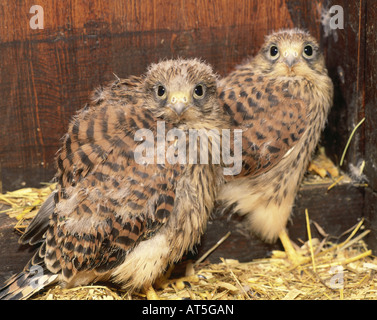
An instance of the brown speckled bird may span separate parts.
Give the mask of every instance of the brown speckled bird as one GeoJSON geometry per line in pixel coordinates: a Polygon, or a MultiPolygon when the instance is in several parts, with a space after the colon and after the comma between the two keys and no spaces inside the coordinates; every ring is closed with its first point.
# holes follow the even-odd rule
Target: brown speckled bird
{"type": "Polygon", "coordinates": [[[279,236],[290,259],[296,264],[300,259],[296,254],[285,230],[299,186],[326,121],[333,97],[333,85],[325,66],[324,58],[315,39],[306,32],[296,29],[279,31],[268,36],[259,52],[254,58],[239,66],[225,78],[221,80],[219,87],[219,96],[225,113],[231,117],[234,127],[243,129],[243,164],[241,173],[229,179],[220,192],[218,198],[225,208],[232,206],[239,214],[247,215],[247,223],[250,230],[269,243],[275,241],[279,236]]]}
{"type": "Polygon", "coordinates": [[[152,285],[168,266],[176,262],[200,240],[213,207],[216,194],[216,187],[222,179],[221,167],[209,164],[184,164],[170,160],[160,164],[156,154],[176,146],[178,140],[166,139],[166,145],[161,148],[147,149],[145,143],[154,144],[174,127],[186,132],[190,129],[219,129],[222,124],[216,89],[217,79],[210,66],[196,59],[165,60],[151,66],[145,76],[117,80],[109,86],[96,91],[91,102],[74,117],[64,138],[63,145],[57,156],[57,189],[46,201],[21,238],[23,244],[41,244],[39,249],[21,273],[12,277],[0,292],[0,297],[4,299],[24,299],[50,284],[58,282],[65,287],[71,287],[110,280],[130,290],[145,289],[149,298],[156,298],[152,285]],[[137,162],[135,157],[138,150],[154,150],[153,157],[142,163],[137,162]],[[139,129],[147,129],[154,135],[151,141],[136,139],[135,135],[139,129]],[[166,130],[158,132],[158,122],[163,122],[166,130]]]}

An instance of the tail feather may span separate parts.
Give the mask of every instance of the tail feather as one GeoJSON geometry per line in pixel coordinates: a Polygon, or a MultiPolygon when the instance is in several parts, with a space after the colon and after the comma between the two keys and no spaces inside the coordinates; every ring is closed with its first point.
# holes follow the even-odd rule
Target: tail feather
{"type": "Polygon", "coordinates": [[[24,271],[11,277],[0,290],[0,300],[22,300],[27,299],[47,286],[57,281],[58,275],[44,272],[47,271],[39,266],[33,266],[30,271],[31,272],[24,271]],[[37,267],[39,268],[32,268],[37,267]]]}

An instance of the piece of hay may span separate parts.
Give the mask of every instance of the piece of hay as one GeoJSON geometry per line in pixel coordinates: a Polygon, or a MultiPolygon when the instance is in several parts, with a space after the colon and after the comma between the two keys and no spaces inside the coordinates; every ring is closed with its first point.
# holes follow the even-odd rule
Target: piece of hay
{"type": "Polygon", "coordinates": [[[310,224],[309,216],[308,211],[309,210],[305,209],[306,223],[307,229],[308,239],[310,250],[312,262],[312,264],[314,272],[316,272],[316,268],[314,254],[313,244],[312,240],[310,224]]]}
{"type": "Polygon", "coordinates": [[[35,215],[37,214],[40,207],[50,194],[56,187],[56,183],[41,183],[47,186],[40,188],[25,188],[13,191],[6,192],[5,194],[0,194],[0,203],[6,206],[10,206],[10,208],[0,210],[0,214],[5,212],[9,217],[17,219],[17,222],[14,228],[21,233],[25,230],[28,224],[35,215]]]}
{"type": "MultiPolygon", "coordinates": [[[[286,299],[305,300],[377,299],[377,280],[374,276],[377,269],[377,259],[371,255],[370,250],[365,250],[366,246],[361,238],[349,246],[340,248],[335,244],[329,242],[325,245],[330,247],[324,253],[316,255],[316,270],[314,272],[312,262],[292,270],[286,259],[276,259],[266,258],[244,263],[231,259],[223,259],[221,263],[215,264],[204,262],[196,266],[195,271],[204,277],[197,283],[193,283],[181,289],[171,286],[156,291],[160,298],[170,300],[181,299],[204,300],[234,300],[257,299],[280,300],[286,299]],[[338,278],[342,279],[341,286],[336,286],[338,278]]],[[[91,291],[92,286],[69,289],[53,288],[37,297],[40,299],[102,299],[104,294],[110,295],[97,290],[91,291]]],[[[146,299],[144,295],[136,293],[130,295],[126,292],[108,288],[114,294],[114,298],[139,300],[146,299]]],[[[312,239],[312,243],[315,249],[319,242],[312,239]]],[[[310,255],[310,250],[307,250],[306,255],[310,255]]],[[[303,248],[310,248],[307,244],[303,248]]],[[[351,243],[353,238],[346,243],[351,243]]]]}
{"type": "MultiPolygon", "coordinates": [[[[323,240],[312,238],[301,246],[300,253],[308,258],[308,263],[293,269],[285,257],[260,259],[244,263],[231,259],[223,259],[221,263],[211,264],[206,260],[191,264],[188,269],[190,274],[194,273],[202,275],[199,281],[179,289],[173,285],[156,291],[161,299],[222,300],[240,300],[251,299],[281,300],[285,299],[298,300],[333,300],[346,299],[377,300],[377,258],[373,256],[363,240],[370,231],[363,229],[365,220],[361,221],[345,232],[342,236],[347,236],[346,240],[338,244],[327,241],[331,238],[319,224],[313,222],[317,229],[320,229],[323,240]],[[313,266],[313,256],[315,263],[313,266]]],[[[59,286],[50,287],[32,298],[34,299],[55,300],[102,300],[107,299],[118,300],[122,299],[131,300],[145,299],[145,295],[137,292],[130,294],[126,291],[105,286],[93,285],[67,289],[63,289],[59,286]]],[[[37,212],[40,205],[56,186],[50,185],[41,189],[28,188],[1,195],[0,201],[12,207],[0,213],[8,215],[22,222],[22,226],[26,226],[28,222],[37,212]]],[[[224,241],[227,235],[218,241],[224,241]]],[[[210,253],[217,249],[216,245],[210,253]]],[[[309,225],[307,220],[307,229],[309,225]]]]}
{"type": "Polygon", "coordinates": [[[344,159],[349,146],[352,139],[355,133],[360,126],[364,123],[365,120],[365,116],[355,127],[351,133],[351,134],[347,142],[340,161],[340,166],[344,165],[343,164],[344,159]]]}

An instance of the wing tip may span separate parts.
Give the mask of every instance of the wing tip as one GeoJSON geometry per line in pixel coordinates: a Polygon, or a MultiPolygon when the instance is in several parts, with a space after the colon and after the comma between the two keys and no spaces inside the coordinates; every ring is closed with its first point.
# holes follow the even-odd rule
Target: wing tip
{"type": "Polygon", "coordinates": [[[19,273],[12,276],[5,284],[0,290],[0,300],[23,300],[27,299],[44,288],[48,285],[52,283],[57,279],[58,275],[52,274],[39,274],[33,275],[30,273],[23,271],[19,273]]]}

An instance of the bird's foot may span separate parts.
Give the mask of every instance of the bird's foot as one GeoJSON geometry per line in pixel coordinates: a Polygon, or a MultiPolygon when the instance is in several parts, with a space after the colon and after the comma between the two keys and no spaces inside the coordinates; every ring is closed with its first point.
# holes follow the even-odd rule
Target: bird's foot
{"type": "Polygon", "coordinates": [[[174,279],[160,279],[158,282],[158,287],[164,289],[170,285],[174,285],[178,290],[181,290],[185,288],[186,284],[190,285],[190,283],[198,283],[200,280],[200,276],[198,275],[191,275],[193,276],[180,277],[182,278],[174,279]]]}
{"type": "Polygon", "coordinates": [[[284,253],[277,251],[274,251],[273,254],[274,257],[283,257],[281,256],[287,257],[290,263],[292,264],[293,268],[295,268],[303,264],[310,262],[310,257],[305,257],[300,254],[296,250],[293,246],[291,241],[286,231],[284,229],[279,235],[279,237],[284,248],[284,253]]]}
{"type": "Polygon", "coordinates": [[[335,164],[326,156],[324,147],[320,147],[319,150],[318,154],[313,157],[315,158],[312,159],[308,168],[308,171],[312,172],[318,175],[323,178],[327,176],[331,177],[332,178],[337,178],[339,175],[339,170],[335,164]]]}
{"type": "Polygon", "coordinates": [[[147,300],[160,300],[157,294],[152,285],[148,286],[145,286],[143,289],[144,292],[146,296],[147,300]]]}
{"type": "Polygon", "coordinates": [[[174,268],[173,264],[172,266],[170,266],[167,272],[156,281],[155,286],[158,288],[164,289],[173,284],[176,289],[180,290],[184,289],[186,285],[190,285],[190,283],[198,283],[200,280],[202,276],[194,274],[193,274],[175,279],[170,279],[171,274],[174,268]]]}

